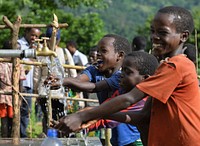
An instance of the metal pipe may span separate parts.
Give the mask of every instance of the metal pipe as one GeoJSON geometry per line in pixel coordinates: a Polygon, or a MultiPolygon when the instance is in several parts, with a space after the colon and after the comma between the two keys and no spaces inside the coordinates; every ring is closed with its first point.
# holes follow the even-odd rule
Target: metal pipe
{"type": "Polygon", "coordinates": [[[34,58],[36,57],[36,53],[35,49],[18,50],[10,49],[0,49],[0,57],[12,57],[27,58],[34,58]]]}

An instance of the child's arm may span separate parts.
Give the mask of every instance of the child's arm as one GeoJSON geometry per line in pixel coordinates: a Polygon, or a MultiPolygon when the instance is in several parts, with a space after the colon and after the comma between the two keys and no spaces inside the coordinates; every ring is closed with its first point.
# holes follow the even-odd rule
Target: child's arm
{"type": "MultiPolygon", "coordinates": [[[[140,101],[135,104],[132,105],[126,109],[114,114],[110,116],[105,119],[102,119],[94,121],[90,121],[85,124],[82,125],[82,128],[88,128],[89,131],[101,129],[99,128],[112,128],[116,127],[119,123],[119,122],[124,123],[126,123],[134,125],[141,124],[142,121],[148,121],[148,120],[150,116],[150,109],[149,111],[151,104],[151,100],[149,96],[149,100],[148,98],[146,103],[144,100],[142,100],[140,101]],[[126,118],[128,116],[132,119],[131,122],[127,121],[126,118]],[[145,103],[145,105],[143,107],[144,101],[145,103]]],[[[110,100],[111,98],[110,98],[106,100],[106,102],[110,100]]]]}
{"type": "Polygon", "coordinates": [[[134,125],[136,125],[136,126],[141,124],[141,123],[149,121],[150,117],[151,109],[152,99],[153,98],[149,97],[146,102],[142,110],[138,111],[127,111],[123,112],[125,111],[115,113],[105,118],[112,120],[118,121],[119,122],[126,123],[134,125]]]}
{"type": "Polygon", "coordinates": [[[96,83],[94,83],[90,82],[88,77],[86,76],[88,75],[83,74],[78,77],[74,78],[70,77],[71,78],[65,78],[63,81],[63,86],[65,86],[75,90],[88,92],[92,93],[90,92],[97,92],[107,88],[109,88],[109,87],[106,81],[103,80],[96,83]]]}
{"type": "Polygon", "coordinates": [[[102,103],[101,105],[94,108],[90,110],[85,111],[72,114],[61,119],[59,124],[56,125],[55,128],[59,129],[62,131],[68,130],[75,131],[79,130],[81,128],[81,124],[90,120],[107,117],[112,114],[128,107],[136,103],[146,97],[146,94],[136,88],[134,88],[129,92],[127,93],[116,97],[107,102],[102,103]]]}

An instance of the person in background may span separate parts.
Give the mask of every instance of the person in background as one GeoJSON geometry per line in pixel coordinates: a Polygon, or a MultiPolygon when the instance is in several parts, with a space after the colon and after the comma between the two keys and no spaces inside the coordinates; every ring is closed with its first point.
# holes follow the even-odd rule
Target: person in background
{"type": "Polygon", "coordinates": [[[198,74],[198,66],[197,61],[198,57],[196,55],[197,51],[195,50],[199,48],[194,47],[196,46],[190,43],[186,43],[183,48],[184,48],[183,51],[183,52],[187,57],[188,58],[194,63],[197,71],[197,73],[198,77],[197,75],[199,82],[199,87],[200,85],[200,76],[198,74]]]}
{"type": "MultiPolygon", "coordinates": [[[[40,35],[41,32],[39,28],[27,28],[26,27],[24,36],[18,40],[17,41],[18,45],[18,49],[24,50],[26,49],[35,48],[35,39],[38,39],[40,35]]],[[[20,134],[22,138],[28,137],[27,136],[26,129],[27,129],[29,122],[29,114],[31,110],[31,108],[32,98],[29,96],[25,96],[25,100],[27,101],[26,103],[23,99],[22,102],[20,110],[21,115],[20,120],[20,134]]],[[[23,92],[26,93],[33,93],[33,74],[34,66],[30,65],[25,65],[23,66],[26,74],[26,80],[23,81],[23,92]]],[[[22,60],[31,61],[31,59],[27,58],[25,58],[22,60]]]]}
{"type": "MultiPolygon", "coordinates": [[[[0,94],[0,109],[1,127],[1,134],[2,138],[10,138],[11,136],[13,112],[12,95],[6,95],[0,94]]],[[[1,91],[8,92],[12,92],[12,63],[0,62],[0,87],[1,91]]],[[[25,73],[23,67],[20,67],[20,82],[26,79],[25,73]]],[[[2,49],[11,49],[11,46],[10,41],[5,41],[2,49]]],[[[21,83],[20,84],[21,86],[21,83]]],[[[21,90],[21,87],[20,88],[21,90]]]]}
{"type": "Polygon", "coordinates": [[[131,46],[132,46],[132,51],[144,51],[142,52],[146,51],[146,44],[147,46],[146,38],[142,36],[137,36],[133,38],[131,46]]]}
{"type": "Polygon", "coordinates": [[[195,45],[188,43],[184,44],[184,45],[183,49],[184,47],[183,52],[186,56],[187,54],[187,56],[195,65],[196,66],[197,65],[196,60],[196,50],[195,45]]]}
{"type": "Polygon", "coordinates": [[[60,122],[54,127],[64,132],[75,131],[81,128],[81,124],[94,119],[101,118],[110,119],[131,124],[135,124],[135,122],[146,117],[145,113],[135,112],[117,112],[131,105],[136,103],[144,98],[148,95],[152,97],[152,103],[145,104],[144,108],[149,105],[149,108],[146,108],[145,112],[149,113],[148,110],[150,110],[150,122],[148,136],[148,146],[157,146],[163,145],[172,146],[189,146],[187,145],[199,146],[199,139],[200,131],[199,127],[200,123],[200,102],[199,89],[196,70],[194,63],[189,60],[183,53],[183,49],[184,43],[188,40],[191,33],[193,32],[194,26],[193,18],[190,12],[184,8],[176,6],[168,6],[158,10],[153,19],[150,26],[153,52],[152,53],[156,56],[162,56],[163,59],[155,74],[149,77],[139,84],[129,92],[114,98],[109,101],[104,103],[99,106],[92,109],[72,114],[61,119],[60,122]]]}
{"type": "Polygon", "coordinates": [[[87,66],[91,65],[95,63],[97,63],[97,50],[98,50],[97,46],[93,46],[90,50],[89,52],[88,59],[89,62],[88,62],[87,66]]]}
{"type": "Polygon", "coordinates": [[[75,41],[71,40],[66,43],[66,47],[72,55],[75,65],[82,66],[86,66],[88,62],[88,59],[86,55],[81,52],[77,49],[77,45],[75,41]]]}

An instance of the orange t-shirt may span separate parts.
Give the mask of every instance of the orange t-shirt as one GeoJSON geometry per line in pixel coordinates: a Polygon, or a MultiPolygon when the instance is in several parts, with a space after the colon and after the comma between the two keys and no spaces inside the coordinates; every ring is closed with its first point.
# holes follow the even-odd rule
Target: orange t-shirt
{"type": "Polygon", "coordinates": [[[151,118],[149,132],[148,145],[151,146],[200,146],[200,100],[198,83],[197,76],[194,64],[188,59],[182,55],[177,55],[162,63],[157,70],[155,74],[144,81],[137,85],[137,88],[149,95],[153,97],[153,102],[151,114],[151,118]],[[169,64],[175,64],[173,66],[169,64]]]}

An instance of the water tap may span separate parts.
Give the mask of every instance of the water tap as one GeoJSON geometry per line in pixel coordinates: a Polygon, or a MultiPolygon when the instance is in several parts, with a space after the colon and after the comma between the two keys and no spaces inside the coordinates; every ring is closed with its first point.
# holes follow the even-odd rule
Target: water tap
{"type": "Polygon", "coordinates": [[[49,56],[54,55],[52,56],[57,57],[57,55],[54,51],[50,50],[47,46],[47,40],[48,40],[50,39],[46,37],[42,37],[43,42],[44,40],[43,47],[42,48],[38,47],[38,49],[36,51],[36,56],[49,56]]]}

